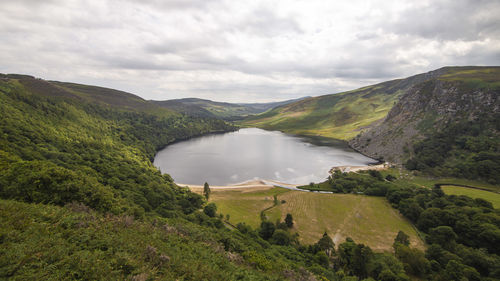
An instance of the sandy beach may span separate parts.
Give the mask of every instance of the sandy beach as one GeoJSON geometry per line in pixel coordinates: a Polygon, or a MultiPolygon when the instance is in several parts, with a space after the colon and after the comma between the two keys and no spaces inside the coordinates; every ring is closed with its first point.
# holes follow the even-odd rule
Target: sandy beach
{"type": "Polygon", "coordinates": [[[360,166],[341,166],[333,167],[330,171],[330,173],[332,173],[336,170],[339,170],[344,173],[349,172],[356,172],[366,170],[383,170],[389,168],[390,164],[386,162],[381,164],[376,165],[360,166]]]}
{"type": "MultiPolygon", "coordinates": [[[[282,183],[277,181],[265,180],[251,180],[240,183],[230,185],[220,186],[214,185],[210,185],[210,189],[214,190],[221,189],[250,189],[254,190],[271,188],[275,186],[279,186],[291,188],[295,188],[297,185],[282,183]]],[[[175,183],[179,186],[183,187],[187,187],[194,191],[203,190],[203,185],[193,185],[189,184],[175,183]]]]}
{"type": "MultiPolygon", "coordinates": [[[[286,188],[295,189],[302,184],[292,184],[271,180],[264,180],[256,179],[234,184],[221,186],[219,185],[210,185],[210,188],[214,190],[221,189],[249,189],[254,190],[271,188],[277,186],[286,188]]],[[[339,170],[343,172],[356,172],[366,170],[380,170],[387,169],[389,166],[388,162],[383,164],[367,166],[343,166],[333,167],[330,171],[332,174],[334,170],[339,170]]],[[[203,185],[193,185],[191,184],[175,183],[179,186],[188,188],[195,192],[203,192],[203,185]]]]}

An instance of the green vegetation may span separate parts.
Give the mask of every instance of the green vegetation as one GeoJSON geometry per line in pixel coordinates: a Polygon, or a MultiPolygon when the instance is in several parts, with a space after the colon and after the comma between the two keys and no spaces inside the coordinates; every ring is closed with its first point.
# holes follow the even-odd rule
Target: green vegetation
{"type": "Polygon", "coordinates": [[[0,121],[0,166],[2,170],[0,177],[0,194],[2,198],[19,200],[27,202],[46,203],[61,205],[74,201],[83,203],[94,209],[116,213],[126,212],[137,217],[143,216],[145,212],[154,212],[163,216],[175,216],[175,212],[181,210],[188,214],[202,205],[201,198],[175,186],[169,176],[164,176],[150,163],[158,149],[173,141],[208,132],[231,130],[233,127],[221,121],[212,119],[198,119],[172,114],[168,117],[161,117],[142,112],[121,110],[82,102],[78,100],[65,99],[36,95],[29,91],[17,80],[0,81],[0,110],[2,114],[0,121]]]}
{"type": "Polygon", "coordinates": [[[494,208],[500,209],[500,194],[498,193],[472,188],[458,186],[448,185],[444,185],[440,188],[448,195],[452,195],[461,196],[463,195],[472,198],[480,198],[485,200],[491,202],[494,208]]]}
{"type": "Polygon", "coordinates": [[[492,89],[500,89],[500,80],[499,82],[500,68],[498,67],[456,67],[454,68],[450,68],[447,74],[440,76],[439,79],[445,81],[463,81],[467,86],[471,88],[492,89]]]}
{"type": "Polygon", "coordinates": [[[205,213],[200,211],[204,203],[203,197],[175,185],[169,175],[163,175],[150,163],[156,151],[170,142],[209,132],[233,130],[233,126],[219,120],[188,117],[160,109],[151,113],[142,109],[134,110],[118,104],[108,105],[69,95],[59,96],[51,83],[23,76],[18,79],[3,76],[0,82],[0,189],[0,198],[16,201],[0,200],[0,279],[33,280],[48,278],[62,280],[87,279],[124,279],[145,280],[149,278],[194,280],[281,279],[285,276],[310,276],[308,268],[316,264],[294,248],[280,249],[252,234],[246,235],[226,229],[220,218],[214,215],[216,205],[207,205],[205,213]],[[25,87],[29,83],[47,88],[25,87]]]}
{"type": "Polygon", "coordinates": [[[428,174],[441,177],[446,176],[460,177],[474,180],[475,179],[486,181],[492,184],[496,184],[500,183],[500,140],[497,133],[500,129],[500,114],[483,114],[473,121],[461,121],[447,127],[440,132],[431,132],[428,137],[414,145],[412,157],[404,164],[410,170],[418,170],[428,174]]]}
{"type": "Polygon", "coordinates": [[[191,223],[157,218],[150,222],[135,219],[131,216],[123,215],[104,215],[96,212],[83,205],[70,204],[65,207],[24,203],[0,200],[0,241],[0,279],[8,278],[14,280],[39,280],[46,277],[55,280],[124,280],[128,278],[136,280],[162,279],[171,280],[182,278],[184,280],[237,280],[266,279],[265,274],[238,265],[231,259],[243,261],[242,255],[236,253],[234,247],[244,247],[244,239],[234,240],[234,235],[218,231],[213,232],[191,223]],[[223,242],[228,240],[227,251],[223,242]]]}
{"type": "Polygon", "coordinates": [[[242,222],[253,227],[259,227],[261,223],[260,214],[264,209],[264,216],[269,222],[282,221],[286,222],[287,214],[291,215],[293,223],[292,231],[299,234],[298,239],[301,243],[312,244],[319,240],[326,231],[331,234],[336,243],[350,237],[378,251],[391,251],[393,240],[398,231],[402,230],[410,235],[414,246],[423,249],[423,242],[419,239],[418,235],[409,222],[403,218],[382,198],[348,194],[323,194],[289,190],[282,188],[273,188],[265,190],[213,190],[210,202],[216,203],[221,213],[230,215],[230,222],[234,225],[242,222]],[[284,202],[274,206],[273,195],[277,195],[277,199],[284,202]]]}
{"type": "Polygon", "coordinates": [[[208,183],[206,182],[205,181],[203,191],[203,195],[206,199],[207,200],[208,200],[211,192],[211,190],[208,183]]]}
{"type": "MultiPolygon", "coordinates": [[[[123,280],[173,279],[186,280],[254,280],[311,279],[315,276],[336,281],[347,273],[337,273],[339,267],[332,268],[336,255],[329,256],[320,248],[301,246],[288,231],[278,228],[263,239],[259,234],[261,230],[239,225],[238,230],[226,227],[216,205],[206,204],[202,196],[176,186],[168,175],[163,175],[150,163],[156,151],[171,142],[210,132],[233,130],[233,126],[219,120],[189,117],[158,108],[135,108],[113,102],[120,98],[107,99],[107,90],[94,96],[100,101],[89,98],[92,91],[80,85],[69,91],[56,83],[27,77],[1,76],[0,85],[0,198],[0,279],[25,280],[53,279],[62,280],[86,280],[90,279],[123,280]]],[[[124,96],[124,101],[133,103],[124,96]]]]}
{"type": "MultiPolygon", "coordinates": [[[[465,196],[445,195],[441,189],[422,187],[400,176],[372,171],[355,174],[335,173],[328,181],[304,188],[333,191],[340,194],[324,194],[283,189],[211,191],[208,205],[204,197],[174,184],[170,176],[161,174],[151,163],[156,151],[171,142],[206,133],[234,130],[234,126],[220,120],[182,115],[159,107],[127,93],[89,86],[45,81],[22,75],[0,75],[0,250],[0,279],[25,280],[53,279],[62,280],[104,279],[109,280],[312,280],[409,280],[414,277],[426,280],[494,280],[500,278],[500,212],[487,200],[465,196]],[[391,205],[418,227],[419,233],[394,210],[391,205]],[[424,246],[418,235],[429,245],[423,253],[424,246]]],[[[496,143],[490,143],[482,133],[466,135],[466,144],[473,161],[479,160],[485,144],[495,163],[496,143]],[[479,143],[479,151],[472,150],[479,143]]],[[[403,87],[398,80],[381,86],[394,95],[403,87]]],[[[372,88],[366,88],[365,99],[380,95],[372,88]]],[[[480,179],[495,179],[493,173],[483,174],[477,173],[480,179]]],[[[443,170],[428,165],[432,172],[443,170]]],[[[450,151],[455,151],[457,143],[452,143],[450,151]]],[[[448,154],[443,163],[449,163],[448,154]]]]}

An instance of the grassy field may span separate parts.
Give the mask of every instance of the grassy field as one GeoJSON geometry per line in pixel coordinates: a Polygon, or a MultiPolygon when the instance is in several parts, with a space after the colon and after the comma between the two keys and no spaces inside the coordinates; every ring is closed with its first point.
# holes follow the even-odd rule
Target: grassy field
{"type": "Polygon", "coordinates": [[[273,196],[285,193],[289,190],[281,188],[266,189],[254,188],[252,189],[243,189],[221,190],[212,189],[212,192],[209,200],[216,203],[218,208],[218,212],[224,214],[224,215],[229,214],[231,224],[236,224],[240,222],[244,222],[250,225],[254,228],[258,227],[260,224],[260,212],[265,209],[273,206],[274,198],[273,196]]]}
{"type": "Polygon", "coordinates": [[[451,195],[463,195],[468,196],[472,198],[481,198],[486,200],[492,203],[495,209],[496,208],[500,208],[500,194],[494,192],[476,189],[464,187],[449,185],[445,186],[441,186],[442,189],[446,194],[451,195]]]}
{"type": "Polygon", "coordinates": [[[329,233],[337,244],[344,242],[346,237],[350,237],[359,243],[365,243],[375,250],[380,251],[391,251],[393,241],[398,231],[401,230],[410,235],[413,247],[423,248],[424,244],[419,238],[413,226],[388,204],[385,198],[346,194],[323,194],[289,190],[281,188],[247,190],[243,189],[235,190],[212,190],[210,201],[215,202],[218,207],[218,211],[224,215],[229,214],[231,223],[245,222],[253,227],[260,226],[260,214],[262,210],[272,207],[264,213],[273,222],[279,219],[284,220],[287,213],[291,213],[294,218],[295,224],[293,230],[299,233],[299,239],[302,243],[309,244],[316,243],[325,231],[329,233]],[[273,194],[278,196],[278,201],[285,200],[286,202],[273,207],[273,194]]]}

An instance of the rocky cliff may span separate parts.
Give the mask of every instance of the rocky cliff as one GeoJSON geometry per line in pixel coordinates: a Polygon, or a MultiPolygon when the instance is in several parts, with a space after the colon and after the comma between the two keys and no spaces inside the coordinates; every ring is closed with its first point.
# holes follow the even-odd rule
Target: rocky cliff
{"type": "Polygon", "coordinates": [[[456,67],[454,68],[445,68],[429,73],[426,80],[413,86],[402,95],[399,100],[391,109],[383,121],[373,125],[350,141],[352,147],[372,157],[400,164],[409,157],[414,143],[423,138],[428,134],[441,131],[452,123],[464,120],[475,121],[480,114],[494,114],[500,112],[500,67],[456,67]]]}

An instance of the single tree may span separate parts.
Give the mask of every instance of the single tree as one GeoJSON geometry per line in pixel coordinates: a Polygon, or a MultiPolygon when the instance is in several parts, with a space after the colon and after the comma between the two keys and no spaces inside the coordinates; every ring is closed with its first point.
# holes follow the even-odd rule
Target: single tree
{"type": "Polygon", "coordinates": [[[405,233],[403,231],[399,231],[394,241],[394,246],[392,247],[395,247],[396,243],[403,244],[401,245],[409,246],[410,244],[409,236],[405,233]]]}
{"type": "Polygon", "coordinates": [[[293,218],[291,214],[289,213],[287,213],[285,220],[285,222],[288,228],[292,228],[294,223],[293,222],[293,218]]]}
{"type": "Polygon", "coordinates": [[[207,200],[208,200],[211,192],[209,185],[206,181],[204,184],[203,196],[204,195],[206,199],[207,200]]]}
{"type": "Polygon", "coordinates": [[[275,227],[274,223],[267,221],[262,221],[260,229],[259,234],[263,239],[267,240],[271,238],[274,233],[275,229],[275,227]]]}
{"type": "Polygon", "coordinates": [[[279,229],[275,231],[274,232],[271,238],[271,242],[274,244],[279,245],[290,245],[291,239],[290,235],[287,231],[279,229]]]}
{"type": "Polygon", "coordinates": [[[326,256],[331,256],[335,251],[335,245],[333,241],[326,231],[325,231],[322,238],[317,242],[318,247],[322,250],[328,255],[326,256]]]}

